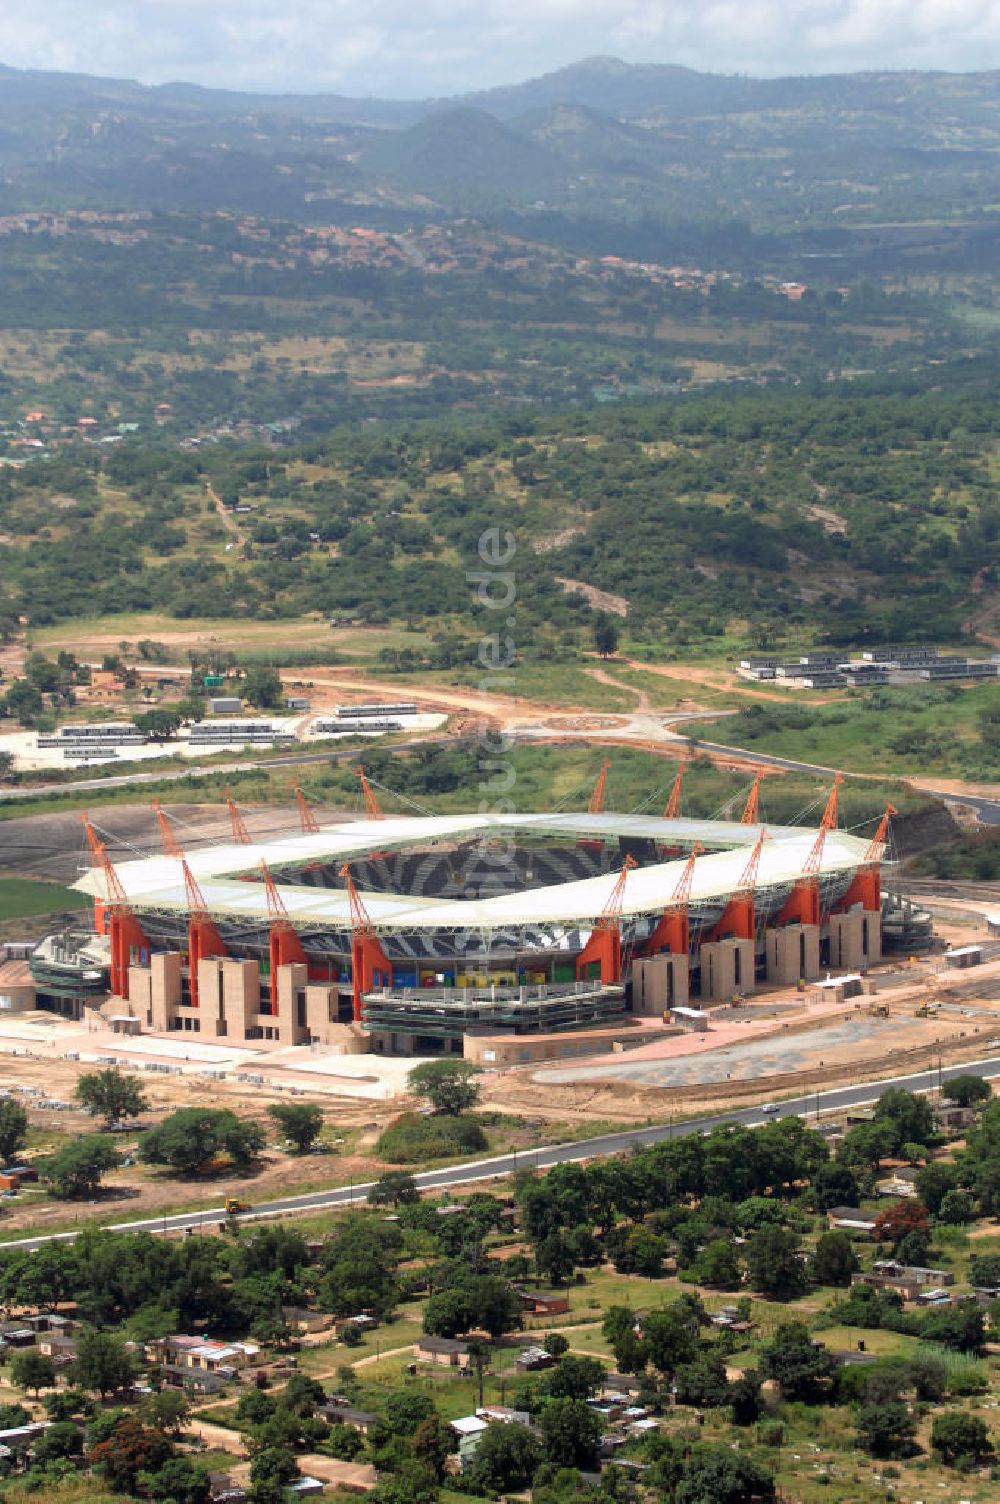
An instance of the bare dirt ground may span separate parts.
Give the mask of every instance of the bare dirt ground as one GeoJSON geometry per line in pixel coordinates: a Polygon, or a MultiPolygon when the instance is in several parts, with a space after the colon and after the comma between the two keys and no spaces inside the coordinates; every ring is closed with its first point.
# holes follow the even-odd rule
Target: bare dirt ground
{"type": "MultiPolygon", "coordinates": [[[[269,1147],[257,1172],[247,1177],[226,1176],[180,1181],[138,1164],[107,1175],[107,1192],[98,1203],[78,1204],[37,1199],[37,1194],[26,1188],[17,1199],[3,1202],[0,1236],[28,1228],[41,1231],[69,1220],[92,1218],[99,1203],[103,1222],[151,1216],[184,1205],[221,1203],[226,1195],[237,1195],[253,1203],[343,1182],[376,1178],[385,1167],[371,1152],[378,1131],[400,1110],[353,1099],[310,1096],[323,1109],[325,1140],[345,1139],[345,1146],[325,1155],[295,1156],[275,1147],[280,1134],[265,1113],[269,1103],[289,1100],[288,1093],[242,1083],[185,1076],[164,1078],[142,1076],[142,1084],[151,1105],[140,1121],[149,1127],[179,1107],[226,1107],[243,1117],[259,1119],[267,1131],[269,1147]]],[[[78,1077],[95,1065],[59,1059],[56,1049],[33,1044],[34,1053],[0,1054],[0,1089],[17,1090],[27,1086],[58,1100],[71,1101],[78,1077]]],[[[54,1111],[38,1106],[28,1094],[20,1096],[28,1112],[37,1147],[56,1148],[61,1136],[95,1132],[96,1122],[81,1110],[54,1111]]],[[[117,1135],[114,1144],[125,1154],[135,1148],[137,1133],[117,1135]]],[[[60,1036],[68,1031],[55,1024],[60,1036]]]]}

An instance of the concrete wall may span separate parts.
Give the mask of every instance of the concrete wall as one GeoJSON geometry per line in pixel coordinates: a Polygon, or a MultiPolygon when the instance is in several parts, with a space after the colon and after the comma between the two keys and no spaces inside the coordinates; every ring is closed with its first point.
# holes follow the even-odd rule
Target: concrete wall
{"type": "Polygon", "coordinates": [[[686,956],[663,953],[654,957],[635,961],[632,970],[632,994],[633,1012],[636,1016],[661,1017],[672,1007],[687,1005],[689,998],[688,960],[686,956]]]}
{"type": "Polygon", "coordinates": [[[753,941],[731,937],[723,940],[708,942],[700,948],[701,978],[701,998],[706,1001],[729,1002],[736,992],[746,993],[754,991],[755,986],[753,941]]]}
{"type": "Polygon", "coordinates": [[[211,957],[200,960],[198,970],[199,1015],[202,1034],[209,1038],[225,1038],[234,1043],[245,1042],[249,1030],[253,1027],[260,1008],[260,970],[257,960],[226,957],[211,957]]]}
{"type": "Polygon", "coordinates": [[[820,976],[820,931],[818,926],[793,923],[765,931],[766,980],[781,985],[795,985],[800,979],[813,980],[820,976]]]}

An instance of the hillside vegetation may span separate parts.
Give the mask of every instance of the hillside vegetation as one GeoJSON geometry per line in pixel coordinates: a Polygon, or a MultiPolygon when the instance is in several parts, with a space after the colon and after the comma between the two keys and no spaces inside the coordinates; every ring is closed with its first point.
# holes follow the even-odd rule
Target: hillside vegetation
{"type": "Polygon", "coordinates": [[[620,597],[628,639],[636,650],[664,658],[696,648],[775,647],[805,640],[958,639],[972,616],[989,630],[1000,535],[995,475],[998,422],[987,366],[969,363],[907,392],[842,389],[754,393],[534,416],[334,433],[309,445],[275,452],[216,448],[192,455],[135,446],[36,461],[0,476],[0,608],[9,621],[26,612],[36,626],[78,615],[157,611],[177,617],[291,617],[310,612],[427,627],[438,639],[423,663],[413,653],[397,667],[451,667],[474,659],[486,614],[476,603],[479,537],[490,528],[514,534],[519,650],[541,660],[592,645],[593,609],[579,584],[620,597]]]}

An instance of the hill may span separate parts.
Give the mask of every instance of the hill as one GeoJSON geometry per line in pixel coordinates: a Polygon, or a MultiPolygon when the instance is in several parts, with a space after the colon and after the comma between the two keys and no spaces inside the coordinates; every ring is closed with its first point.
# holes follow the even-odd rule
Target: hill
{"type": "Polygon", "coordinates": [[[0,211],[57,206],[187,208],[198,206],[318,219],[338,203],[413,211],[522,208],[633,221],[648,213],[669,222],[741,217],[760,229],[990,216],[996,213],[1000,135],[997,74],[877,73],[767,80],[709,75],[666,65],[631,65],[598,57],[524,83],[448,100],[388,101],[316,96],[242,94],[178,84],[155,87],[78,75],[0,70],[0,211]]]}

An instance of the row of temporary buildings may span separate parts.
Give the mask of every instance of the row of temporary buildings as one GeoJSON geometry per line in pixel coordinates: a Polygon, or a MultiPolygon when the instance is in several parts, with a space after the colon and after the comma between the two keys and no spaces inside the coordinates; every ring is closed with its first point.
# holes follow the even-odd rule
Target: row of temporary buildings
{"type": "Polygon", "coordinates": [[[775,657],[748,656],[739,660],[739,675],[757,682],[780,681],[799,688],[859,687],[890,682],[960,680],[995,678],[1000,672],[1000,656],[982,659],[956,654],[943,654],[937,646],[907,644],[870,648],[853,657],[845,650],[816,650],[807,652],[790,661],[775,657]]]}

